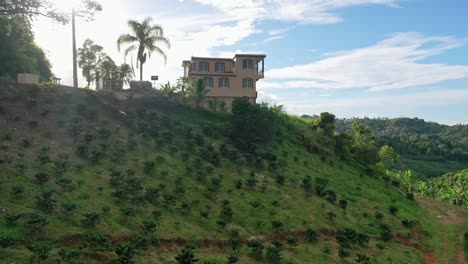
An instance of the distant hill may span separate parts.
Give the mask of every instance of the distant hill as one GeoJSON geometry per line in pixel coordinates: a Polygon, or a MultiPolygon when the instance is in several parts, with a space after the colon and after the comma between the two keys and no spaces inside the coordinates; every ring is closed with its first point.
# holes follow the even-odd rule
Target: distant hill
{"type": "Polygon", "coordinates": [[[376,119],[362,118],[364,119],[344,119],[337,121],[337,130],[342,131],[348,129],[354,121],[360,122],[370,127],[372,132],[376,138],[376,143],[378,146],[389,145],[401,154],[402,162],[402,166],[410,169],[418,173],[420,177],[425,177],[429,178],[439,176],[449,172],[468,168],[468,125],[457,125],[451,126],[443,125],[433,122],[428,122],[422,119],[414,118],[376,119]]]}
{"type": "MultiPolygon", "coordinates": [[[[198,258],[200,263],[269,263],[420,263],[425,257],[435,257],[444,246],[442,237],[455,241],[463,232],[446,234],[445,228],[434,215],[386,183],[369,169],[363,169],[341,152],[351,147],[352,138],[334,136],[334,117],[329,115],[316,125],[287,115],[274,108],[256,108],[248,103],[237,107],[234,115],[214,113],[176,103],[156,92],[137,96],[122,93],[119,100],[112,94],[73,88],[22,86],[12,84],[0,87],[0,263],[91,263],[176,263],[182,259],[198,258]]],[[[367,146],[358,153],[365,156],[376,147],[367,146]]],[[[454,252],[445,257],[455,260],[454,252]]]]}

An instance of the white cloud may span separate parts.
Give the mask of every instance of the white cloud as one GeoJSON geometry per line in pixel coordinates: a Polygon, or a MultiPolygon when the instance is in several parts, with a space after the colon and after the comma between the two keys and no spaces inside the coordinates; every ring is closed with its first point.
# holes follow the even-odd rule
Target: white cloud
{"type": "MultiPolygon", "coordinates": [[[[196,0],[174,1],[167,5],[163,5],[159,2],[145,4],[161,5],[160,12],[156,13],[147,10],[142,6],[137,17],[129,15],[130,6],[136,4],[126,0],[100,0],[103,6],[103,11],[97,15],[94,22],[87,23],[79,21],[77,27],[77,44],[79,48],[87,37],[103,46],[106,52],[119,62],[123,62],[123,56],[116,50],[116,40],[120,34],[129,32],[126,23],[128,19],[140,20],[147,16],[155,17],[155,22],[164,26],[167,36],[172,40],[172,46],[168,53],[168,62],[165,66],[159,57],[155,56],[146,63],[144,73],[147,78],[151,75],[158,74],[162,82],[175,79],[182,74],[181,61],[193,55],[202,56],[210,56],[215,55],[215,49],[220,47],[233,45],[250,36],[261,31],[255,27],[256,22],[263,20],[277,20],[298,23],[326,24],[339,22],[343,19],[332,11],[342,8],[369,4],[376,5],[393,5],[399,0],[249,0],[237,1],[215,0],[196,0]],[[179,12],[178,5],[193,4],[195,3],[207,8],[195,8],[193,12],[179,12]]],[[[70,85],[72,81],[71,44],[71,31],[69,25],[65,26],[54,24],[46,19],[40,19],[34,26],[37,40],[40,46],[46,50],[53,65],[53,70],[55,74],[63,79],[63,83],[70,85]]],[[[264,40],[268,42],[277,38],[291,28],[284,28],[276,30],[270,30],[269,34],[278,37],[264,40]]],[[[63,0],[52,0],[64,7],[63,0]]],[[[80,85],[84,85],[83,78],[80,78],[80,85]]]]}
{"type": "Polygon", "coordinates": [[[422,60],[466,44],[467,40],[450,37],[427,37],[417,33],[410,32],[393,34],[388,38],[370,47],[327,54],[327,58],[308,64],[269,70],[265,74],[269,80],[274,79],[279,81],[267,81],[262,83],[262,88],[311,88],[334,89],[359,88],[367,88],[373,91],[411,87],[432,84],[450,80],[468,78],[468,66],[462,65],[450,65],[438,63],[423,63],[422,60]]]}

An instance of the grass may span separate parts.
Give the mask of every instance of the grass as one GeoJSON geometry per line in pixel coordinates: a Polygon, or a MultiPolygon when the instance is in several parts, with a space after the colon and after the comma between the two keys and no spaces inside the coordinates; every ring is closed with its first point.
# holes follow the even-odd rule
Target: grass
{"type": "MultiPolygon", "coordinates": [[[[175,241],[208,241],[221,243],[229,238],[229,230],[238,230],[242,239],[263,238],[267,246],[273,240],[282,240],[284,247],[282,251],[284,263],[353,263],[357,253],[366,254],[379,263],[421,263],[422,259],[418,251],[395,242],[387,242],[383,250],[376,247],[380,234],[380,226],[383,222],[391,227],[392,233],[401,235],[423,244],[423,248],[443,254],[440,238],[444,228],[435,217],[385,184],[369,175],[349,161],[330,155],[325,158],[309,152],[291,135],[286,133],[282,143],[265,150],[286,162],[272,171],[265,160],[260,168],[253,167],[242,157],[236,160],[220,153],[220,165],[215,165],[201,158],[201,164],[193,165],[197,158],[203,156],[202,149],[213,148],[209,153],[219,153],[222,144],[227,144],[228,149],[235,151],[224,136],[226,117],[188,108],[159,100],[152,101],[148,99],[134,100],[126,112],[126,118],[114,113],[119,109],[124,109],[124,103],[117,102],[108,96],[70,89],[41,91],[37,97],[38,104],[26,113],[28,120],[39,120],[37,128],[21,129],[31,121],[8,122],[1,124],[0,135],[12,134],[12,141],[0,141],[10,149],[0,158],[10,157],[14,162],[0,164],[0,201],[5,212],[25,214],[16,227],[8,227],[0,221],[0,234],[14,234],[24,239],[17,246],[0,249],[0,263],[24,262],[31,254],[25,247],[34,237],[25,223],[29,214],[37,211],[37,197],[44,190],[55,190],[56,209],[48,215],[50,223],[39,237],[57,241],[49,261],[58,260],[57,252],[66,237],[80,235],[99,230],[112,238],[114,247],[120,242],[130,239],[140,232],[143,220],[156,220],[159,224],[155,236],[166,243],[155,243],[154,249],[138,252],[137,263],[175,263],[174,258],[182,246],[175,241]],[[155,186],[163,194],[175,194],[175,205],[166,207],[162,198],[155,203],[132,203],[129,199],[119,200],[112,195],[117,190],[110,183],[110,173],[115,169],[122,171],[132,170],[144,189],[155,186]],[[338,255],[339,246],[333,236],[334,232],[348,227],[371,236],[368,246],[356,249],[348,259],[342,261],[338,255]],[[306,194],[300,183],[305,176],[328,179],[328,187],[337,193],[338,199],[345,199],[349,202],[346,211],[314,194],[306,194]],[[104,148],[102,160],[92,162],[76,154],[78,144],[84,140],[87,132],[93,138],[88,145],[104,148]],[[316,245],[301,241],[297,247],[288,246],[285,240],[290,233],[301,235],[308,227],[324,232],[316,245]],[[233,212],[232,219],[225,228],[218,226],[223,200],[228,200],[233,212]],[[84,213],[100,213],[101,221],[95,228],[85,228],[81,222],[84,213]],[[69,154],[69,171],[57,174],[54,163],[63,152],[69,154]],[[421,239],[400,224],[402,219],[417,220],[419,224],[416,230],[421,239]],[[37,158],[39,151],[47,146],[53,163],[41,164],[37,158]],[[208,195],[207,188],[213,178],[221,178],[221,186],[216,195],[208,195]],[[188,128],[194,135],[203,137],[204,144],[194,142],[192,151],[185,137],[188,128]],[[72,180],[73,191],[65,191],[55,182],[63,176],[72,180]],[[35,183],[34,176],[38,171],[50,174],[50,180],[42,186],[35,183]],[[76,212],[69,216],[63,214],[64,202],[77,203],[76,212]],[[38,115],[41,104],[47,98],[50,111],[46,118],[38,115]],[[145,174],[143,163],[148,160],[157,160],[155,170],[145,174]],[[20,198],[12,198],[11,191],[14,186],[21,186],[26,190],[20,198]],[[22,140],[34,135],[35,141],[29,148],[17,147],[22,140]],[[121,215],[121,208],[135,208],[136,215],[127,219],[121,215]],[[17,174],[14,165],[18,160],[29,165],[24,173],[17,174]],[[140,128],[143,124],[155,126],[150,131],[158,136],[146,136],[140,128]],[[258,183],[254,188],[245,185],[253,170],[258,183]],[[175,193],[177,177],[182,177],[183,192],[175,193]],[[388,210],[390,204],[399,208],[397,216],[391,215],[388,210]],[[280,174],[286,177],[283,185],[276,183],[275,176],[280,174]],[[110,130],[110,136],[101,137],[98,131],[103,128],[110,130]],[[282,224],[281,230],[273,230],[272,220],[282,224]],[[336,219],[331,222],[326,214],[330,211],[336,213],[336,219]],[[125,147],[112,156],[112,149],[120,145],[125,147]],[[159,139],[170,137],[170,143],[160,144],[159,139]],[[239,189],[235,186],[240,178],[245,184],[239,189]],[[139,113],[140,109],[146,109],[147,114],[142,118],[139,113]],[[204,133],[206,126],[212,127],[213,133],[204,133]],[[81,112],[74,111],[78,105],[86,105],[89,109],[78,107],[81,112]],[[51,130],[55,136],[41,137],[51,130]],[[377,212],[383,213],[383,220],[375,217],[377,212]],[[91,120],[87,112],[98,113],[91,120]],[[326,245],[330,250],[329,254],[322,251],[326,245]],[[184,203],[190,205],[191,209],[183,209],[184,203]],[[158,116],[153,120],[149,117],[152,113],[158,116]],[[189,167],[195,172],[186,173],[189,167]],[[155,218],[154,211],[162,216],[155,218]],[[109,208],[109,212],[103,212],[103,208],[109,208]],[[209,214],[205,219],[201,212],[209,214]],[[196,173],[201,168],[201,177],[196,173]]],[[[225,263],[232,250],[224,247],[202,247],[196,249],[196,255],[202,262],[225,263]]],[[[107,262],[117,257],[110,251],[97,256],[86,254],[86,262],[107,262]]],[[[5,101],[1,103],[11,114],[20,109],[27,109],[23,100],[5,101]]],[[[259,263],[249,253],[247,246],[240,249],[241,263],[259,263]]],[[[28,91],[7,89],[7,97],[21,96],[28,91]]]]}

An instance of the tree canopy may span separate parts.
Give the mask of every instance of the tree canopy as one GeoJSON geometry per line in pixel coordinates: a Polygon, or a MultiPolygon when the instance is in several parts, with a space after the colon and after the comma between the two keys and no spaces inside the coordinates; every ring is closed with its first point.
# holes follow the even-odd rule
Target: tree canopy
{"type": "Polygon", "coordinates": [[[0,16],[0,77],[16,81],[17,73],[31,73],[40,75],[42,80],[49,80],[52,76],[51,67],[50,63],[42,49],[35,44],[33,35],[29,21],[25,18],[20,16],[10,17],[4,16],[0,16]]]}

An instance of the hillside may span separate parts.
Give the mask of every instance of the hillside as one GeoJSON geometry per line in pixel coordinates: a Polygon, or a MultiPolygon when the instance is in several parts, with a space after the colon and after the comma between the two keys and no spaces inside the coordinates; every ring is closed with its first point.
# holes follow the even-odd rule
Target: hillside
{"type": "MultiPolygon", "coordinates": [[[[234,120],[236,115],[217,114],[174,103],[169,99],[155,93],[142,96],[121,94],[125,100],[118,100],[111,94],[61,87],[36,87],[0,84],[0,263],[26,263],[28,259],[40,263],[111,263],[114,259],[120,263],[178,263],[189,263],[193,256],[203,263],[461,263],[457,258],[458,251],[448,251],[446,241],[460,241],[462,232],[446,232],[446,227],[434,214],[383,181],[369,169],[364,169],[346,156],[347,140],[340,141],[331,136],[332,126],[320,125],[322,129],[314,130],[311,124],[299,118],[287,116],[276,108],[260,110],[261,120],[252,126],[251,120],[234,120]],[[246,132],[242,122],[250,129],[246,132]]],[[[466,216],[462,210],[460,218],[466,222],[466,216]]],[[[245,119],[256,117],[245,112],[245,119]]]]}
{"type": "Polygon", "coordinates": [[[352,123],[356,121],[360,122],[369,127],[376,138],[376,142],[377,146],[390,145],[402,156],[402,166],[417,172],[420,177],[425,178],[437,177],[449,172],[464,169],[468,167],[468,125],[456,125],[452,126],[442,125],[437,123],[424,121],[423,119],[413,118],[377,119],[363,118],[365,119],[351,119],[339,120],[337,126],[339,130],[349,129],[352,123]]]}

